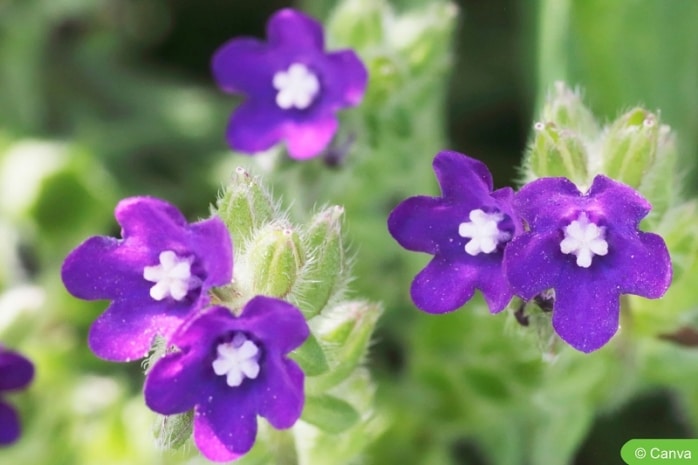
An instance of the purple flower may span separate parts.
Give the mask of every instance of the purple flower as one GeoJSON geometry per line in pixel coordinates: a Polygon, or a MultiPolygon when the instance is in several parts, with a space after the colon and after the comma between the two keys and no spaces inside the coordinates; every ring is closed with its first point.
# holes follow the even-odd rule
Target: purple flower
{"type": "Polygon", "coordinates": [[[243,94],[247,97],[231,117],[227,131],[228,143],[232,148],[250,153],[268,149],[281,140],[286,140],[290,156],[296,159],[306,159],[319,154],[330,142],[339,126],[334,112],[342,108],[358,105],[363,96],[367,81],[367,71],[357,55],[351,49],[329,53],[325,52],[322,26],[314,19],[292,9],[283,9],[273,15],[267,25],[268,43],[252,38],[237,38],[226,43],[216,52],[212,63],[213,73],[220,87],[227,92],[243,94]]]}
{"type": "Polygon", "coordinates": [[[505,271],[516,294],[528,300],[545,291],[554,290],[552,325],[562,339],[580,351],[591,352],[606,344],[619,328],[620,294],[634,294],[650,298],[660,298],[670,285],[672,271],[669,253],[662,238],[658,235],[639,231],[638,225],[651,209],[651,205],[638,193],[630,187],[601,175],[597,175],[587,193],[582,194],[573,183],[565,178],[541,178],[523,187],[515,196],[514,206],[529,226],[529,231],[515,238],[505,250],[505,271]]]}
{"type": "Polygon", "coordinates": [[[145,403],[153,410],[165,415],[177,414],[194,409],[194,440],[201,452],[209,459],[219,461],[232,460],[247,452],[253,445],[257,431],[257,415],[264,416],[274,428],[289,428],[299,419],[304,405],[304,375],[296,363],[286,357],[287,353],[301,345],[310,334],[302,313],[288,302],[259,295],[248,302],[240,316],[236,317],[226,307],[212,307],[185,323],[171,338],[172,349],[154,364],[146,379],[145,388],[145,403]]]}
{"type": "Polygon", "coordinates": [[[128,361],[146,356],[156,333],[167,338],[186,316],[200,307],[208,298],[207,291],[212,287],[229,283],[232,276],[232,246],[229,234],[223,222],[217,217],[190,224],[175,207],[161,200],[145,197],[134,197],[122,200],[116,207],[115,216],[122,228],[122,239],[100,236],[91,237],[70,253],[63,264],[62,277],[65,287],[76,297],[88,300],[106,299],[113,302],[91,327],[88,342],[93,352],[104,359],[116,361],[128,361]]]}
{"type": "MultiPolygon", "coordinates": [[[[25,388],[31,381],[34,375],[34,368],[32,363],[28,359],[17,353],[0,346],[0,395],[5,392],[12,391],[25,388]]],[[[0,441],[0,445],[7,445],[17,440],[20,434],[20,425],[18,416],[15,410],[0,397],[0,441]]]]}
{"type": "Polygon", "coordinates": [[[476,288],[481,291],[492,313],[499,312],[507,305],[513,294],[505,278],[502,268],[503,248],[521,229],[520,223],[512,208],[513,191],[510,187],[492,191],[492,177],[482,162],[455,152],[444,151],[436,155],[433,166],[442,191],[442,197],[419,196],[408,198],[395,208],[388,219],[388,230],[403,248],[433,254],[435,258],[415,277],[411,287],[411,297],[419,308],[431,313],[440,313],[452,311],[460,307],[472,297],[476,288]]]}

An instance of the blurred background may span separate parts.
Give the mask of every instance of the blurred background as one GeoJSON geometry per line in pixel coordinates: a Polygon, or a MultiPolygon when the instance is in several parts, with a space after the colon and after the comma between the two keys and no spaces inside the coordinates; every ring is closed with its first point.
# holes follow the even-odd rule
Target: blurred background
{"type": "MultiPolygon", "coordinates": [[[[635,0],[442,1],[305,0],[301,2],[205,0],[0,0],[0,342],[28,355],[37,365],[37,378],[29,390],[10,399],[20,409],[25,431],[19,443],[0,451],[0,462],[44,465],[194,463],[195,451],[161,453],[151,435],[153,417],[141,401],[142,371],[138,364],[118,365],[97,360],[86,348],[86,330],[106,304],[77,301],[63,290],[58,270],[66,254],[89,235],[119,235],[112,211],[118,199],[132,195],[154,195],[177,204],[188,218],[206,217],[222,184],[239,163],[259,174],[300,218],[324,202],[345,204],[349,242],[356,253],[354,294],[384,303],[385,310],[368,364],[377,382],[376,410],[387,426],[370,441],[355,462],[371,464],[578,465],[620,463],[619,449],[631,437],[695,437],[698,423],[698,356],[695,339],[653,340],[630,351],[619,343],[588,356],[564,350],[554,365],[542,361],[538,335],[524,332],[507,316],[491,317],[479,301],[455,313],[434,318],[417,311],[408,298],[409,282],[428,259],[401,250],[387,234],[385,220],[392,207],[407,196],[438,193],[430,166],[435,152],[449,148],[486,161],[498,187],[517,182],[519,163],[545,95],[557,79],[581,88],[587,104],[604,124],[637,104],[657,112],[676,132],[687,194],[696,190],[694,168],[698,147],[698,2],[635,0]],[[294,5],[327,22],[330,48],[356,47],[372,73],[365,104],[345,113],[342,137],[357,136],[342,165],[330,168],[321,158],[299,165],[284,162],[274,171],[226,148],[223,135],[227,119],[238,100],[216,89],[209,70],[210,56],[225,40],[242,35],[263,37],[266,20],[278,8],[294,5]]],[[[677,296],[681,312],[672,321],[692,334],[698,297],[677,296]]]]}

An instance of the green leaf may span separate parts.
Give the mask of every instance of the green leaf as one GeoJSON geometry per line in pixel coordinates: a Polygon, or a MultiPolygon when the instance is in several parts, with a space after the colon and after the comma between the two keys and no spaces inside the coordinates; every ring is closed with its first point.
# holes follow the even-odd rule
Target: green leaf
{"type": "Polygon", "coordinates": [[[306,397],[303,413],[301,419],[325,431],[332,433],[340,433],[348,429],[358,421],[359,416],[355,409],[348,403],[333,396],[327,395],[311,396],[306,397]]]}

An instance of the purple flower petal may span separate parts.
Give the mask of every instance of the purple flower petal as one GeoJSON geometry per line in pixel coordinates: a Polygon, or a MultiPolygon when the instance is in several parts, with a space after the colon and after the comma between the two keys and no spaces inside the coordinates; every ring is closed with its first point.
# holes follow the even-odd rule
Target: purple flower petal
{"type": "Polygon", "coordinates": [[[0,347],[0,391],[10,391],[24,388],[32,381],[34,374],[34,366],[30,361],[20,354],[0,347]]]}
{"type": "Polygon", "coordinates": [[[492,178],[485,165],[478,161],[455,152],[441,152],[435,157],[433,166],[441,187],[442,197],[417,196],[405,200],[392,211],[388,219],[388,230],[398,243],[409,250],[426,252],[434,255],[434,259],[414,279],[411,289],[411,296],[418,308],[431,313],[442,313],[456,310],[472,297],[476,288],[482,292],[492,313],[501,312],[513,295],[502,270],[503,249],[508,241],[521,230],[521,224],[512,207],[513,191],[507,188],[492,192],[492,178]]]}
{"type": "Polygon", "coordinates": [[[579,209],[580,205],[585,200],[580,200],[580,193],[575,184],[565,178],[559,177],[555,178],[541,178],[524,186],[515,194],[515,207],[520,215],[527,221],[532,229],[541,230],[559,227],[562,219],[574,214],[579,209]]]}
{"type": "Polygon", "coordinates": [[[444,313],[452,311],[460,307],[473,297],[477,278],[478,270],[475,264],[451,262],[437,256],[416,276],[412,283],[410,293],[413,301],[417,307],[430,313],[444,313]]]}
{"type": "Polygon", "coordinates": [[[178,328],[184,318],[192,312],[191,302],[164,307],[162,303],[145,301],[141,299],[116,300],[91,325],[88,336],[88,345],[94,354],[103,359],[118,362],[128,362],[140,359],[148,355],[153,340],[156,335],[167,337],[178,328]]]}
{"type": "Polygon", "coordinates": [[[275,47],[283,48],[287,47],[295,49],[306,49],[322,51],[324,47],[324,35],[322,27],[320,23],[314,19],[298,11],[288,8],[277,11],[271,18],[267,25],[267,34],[270,44],[275,47]]]}
{"type": "Polygon", "coordinates": [[[622,292],[654,299],[659,298],[663,295],[671,284],[672,274],[672,267],[669,252],[664,241],[660,236],[650,233],[639,233],[637,240],[628,242],[625,254],[619,259],[618,267],[625,271],[619,275],[622,292]]]}
{"type": "Polygon", "coordinates": [[[278,429],[284,429],[293,426],[300,416],[304,405],[304,394],[303,390],[304,374],[294,361],[286,359],[287,360],[274,360],[269,362],[280,365],[269,369],[269,373],[281,373],[281,376],[270,377],[266,380],[267,390],[258,400],[258,414],[267,419],[271,425],[278,429]]]}
{"type": "Polygon", "coordinates": [[[423,225],[444,225],[458,213],[454,212],[454,208],[445,203],[443,199],[423,196],[416,196],[407,199],[400,203],[391,213],[388,220],[389,232],[401,246],[408,250],[436,254],[439,249],[439,245],[444,242],[444,234],[447,239],[455,235],[448,230],[456,227],[454,222],[453,226],[440,234],[434,234],[438,231],[423,225]]]}
{"type": "Polygon", "coordinates": [[[567,280],[557,285],[554,304],[552,324],[557,334],[565,341],[576,349],[587,353],[599,349],[609,341],[618,329],[619,317],[620,293],[615,289],[609,286],[604,279],[588,281],[581,285],[577,282],[567,280]]]}
{"type": "Polygon", "coordinates": [[[20,435],[20,428],[19,417],[13,408],[5,402],[0,400],[0,445],[7,445],[16,441],[20,435]]]}
{"type": "Polygon", "coordinates": [[[104,299],[113,301],[106,312],[96,321],[90,331],[89,344],[98,356],[115,361],[127,361],[141,357],[148,352],[153,337],[157,334],[167,338],[183,319],[206,303],[209,288],[229,283],[232,276],[232,246],[230,236],[223,222],[216,217],[189,225],[175,207],[161,200],[145,197],[123,199],[116,207],[115,215],[121,226],[123,238],[93,237],[84,242],[68,255],[62,267],[62,278],[67,290],[77,297],[90,300],[104,299]]]}
{"type": "Polygon", "coordinates": [[[562,237],[558,231],[546,232],[548,233],[526,234],[518,237],[509,244],[504,253],[505,272],[511,286],[515,289],[517,294],[526,300],[530,300],[538,294],[553,287],[568,265],[569,257],[565,258],[559,250],[559,243],[562,237]]]}
{"type": "Polygon", "coordinates": [[[310,158],[317,155],[328,146],[337,130],[338,124],[336,117],[332,114],[324,117],[316,119],[310,122],[296,125],[288,125],[285,130],[285,138],[287,142],[289,154],[294,159],[302,160],[310,158]]]}
{"type": "Polygon", "coordinates": [[[283,126],[284,121],[283,114],[279,112],[270,112],[267,106],[251,100],[240,105],[230,119],[226,135],[229,145],[233,148],[248,153],[254,153],[270,149],[279,141],[284,133],[283,126]]]}
{"type": "Polygon", "coordinates": [[[441,188],[442,196],[450,202],[469,202],[475,205],[479,201],[488,201],[487,197],[492,190],[493,183],[491,175],[486,165],[478,160],[453,151],[442,151],[434,158],[433,168],[441,188]]]}
{"type": "Polygon", "coordinates": [[[250,332],[265,341],[265,345],[271,345],[276,352],[283,353],[288,353],[301,345],[309,337],[309,332],[306,321],[296,307],[285,301],[279,299],[263,296],[256,296],[245,305],[242,315],[235,327],[250,332]]]}
{"type": "Polygon", "coordinates": [[[366,68],[361,61],[355,52],[350,50],[343,50],[345,51],[334,52],[327,55],[329,70],[333,77],[336,84],[331,90],[337,93],[335,106],[337,109],[347,106],[357,106],[361,101],[365,92],[368,79],[368,74],[366,68]]]}
{"type": "Polygon", "coordinates": [[[147,293],[152,285],[143,279],[143,268],[154,260],[151,253],[146,249],[123,247],[123,241],[108,237],[96,236],[88,239],[70,253],[66,258],[63,264],[61,273],[63,282],[67,290],[76,297],[87,300],[114,299],[124,298],[124,294],[140,289],[142,293],[147,293]]]}
{"type": "Polygon", "coordinates": [[[212,60],[212,71],[217,83],[224,91],[232,93],[262,93],[266,90],[273,99],[272,87],[268,85],[274,72],[273,56],[265,43],[253,38],[240,38],[229,41],[217,50],[212,60]]]}
{"type": "Polygon", "coordinates": [[[602,175],[598,175],[594,179],[591,187],[586,195],[591,198],[602,208],[608,218],[620,217],[627,218],[627,225],[630,231],[636,230],[639,223],[651,210],[652,207],[650,203],[631,187],[620,183],[602,175]]]}
{"type": "Polygon", "coordinates": [[[214,460],[227,460],[218,448],[219,441],[227,450],[228,454],[243,454],[249,451],[254,444],[257,432],[257,423],[256,412],[250,395],[226,397],[225,401],[221,402],[214,398],[210,403],[204,402],[198,403],[195,410],[194,427],[194,437],[197,445],[204,455],[214,460]]]}

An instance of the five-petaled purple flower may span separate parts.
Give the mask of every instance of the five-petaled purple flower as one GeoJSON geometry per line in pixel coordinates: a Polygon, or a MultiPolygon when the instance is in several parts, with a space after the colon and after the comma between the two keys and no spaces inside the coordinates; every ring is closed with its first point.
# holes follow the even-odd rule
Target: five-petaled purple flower
{"type": "MultiPolygon", "coordinates": [[[[12,391],[25,388],[31,381],[34,375],[34,368],[31,362],[23,356],[17,353],[0,346],[0,395],[5,392],[12,391]]],[[[20,433],[20,425],[18,416],[15,410],[0,397],[0,445],[6,445],[18,440],[20,433]]]]}
{"type": "Polygon", "coordinates": [[[520,222],[512,207],[513,190],[507,187],[492,192],[492,178],[486,166],[481,162],[456,152],[443,151],[436,155],[433,166],[442,191],[442,197],[417,196],[406,199],[392,211],[388,220],[389,231],[402,247],[411,250],[433,254],[434,258],[415,278],[411,287],[411,295],[414,302],[419,308],[431,313],[442,313],[456,310],[472,297],[476,289],[480,290],[493,313],[503,310],[514,294],[505,278],[502,268],[503,248],[521,229],[520,222]]]}
{"type": "Polygon", "coordinates": [[[232,148],[250,153],[266,150],[282,140],[286,141],[290,156],[297,159],[306,159],[319,154],[330,142],[339,126],[334,112],[342,108],[358,105],[363,96],[367,82],[367,71],[357,55],[349,49],[330,53],[324,52],[324,34],[320,23],[300,12],[290,9],[282,9],[272,16],[267,25],[267,43],[251,38],[237,38],[226,43],[216,52],[212,63],[213,73],[220,87],[228,92],[243,94],[247,97],[231,117],[227,131],[228,142],[232,148]]]}
{"type": "Polygon", "coordinates": [[[247,303],[240,316],[235,316],[226,307],[211,307],[187,322],[172,336],[168,353],[154,364],[147,376],[144,390],[146,403],[151,409],[165,415],[177,414],[194,409],[194,439],[197,446],[208,459],[219,461],[232,460],[247,452],[253,445],[257,431],[257,415],[264,417],[276,428],[289,428],[299,419],[304,405],[304,375],[296,363],[285,356],[291,351],[300,346],[309,335],[309,330],[301,311],[285,301],[259,295],[247,303]]]}
{"type": "Polygon", "coordinates": [[[155,335],[169,336],[186,317],[206,303],[208,298],[207,291],[212,287],[229,283],[232,277],[232,243],[224,223],[217,217],[190,224],[175,207],[161,200],[145,197],[135,197],[122,200],[116,207],[115,216],[122,228],[122,239],[100,236],[89,238],[70,253],[63,264],[62,279],[68,291],[76,297],[89,300],[106,299],[113,302],[94,323],[89,332],[89,345],[95,354],[107,360],[126,361],[146,356],[155,335]]]}
{"type": "Polygon", "coordinates": [[[582,194],[573,183],[565,178],[540,178],[523,187],[515,196],[514,205],[521,216],[528,224],[529,230],[511,241],[505,251],[505,272],[516,294],[528,300],[544,291],[554,290],[552,322],[555,330],[562,339],[580,351],[591,352],[606,344],[619,328],[620,294],[634,294],[650,298],[660,298],[670,286],[672,271],[669,253],[662,238],[659,235],[638,231],[639,222],[650,212],[651,205],[638,193],[630,187],[601,175],[597,175],[587,193],[582,194]]]}

